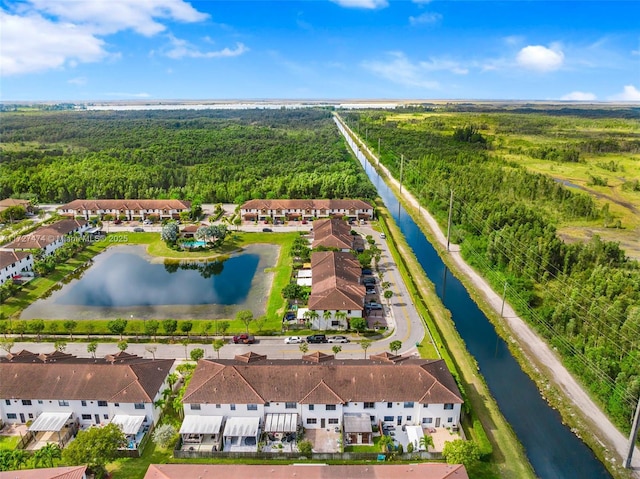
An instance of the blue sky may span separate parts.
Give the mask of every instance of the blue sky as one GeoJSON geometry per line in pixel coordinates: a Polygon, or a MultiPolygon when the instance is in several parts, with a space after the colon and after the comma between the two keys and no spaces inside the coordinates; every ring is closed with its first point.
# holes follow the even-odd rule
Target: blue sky
{"type": "Polygon", "coordinates": [[[62,100],[66,101],[192,99],[468,99],[640,101],[640,1],[452,1],[402,0],[229,1],[145,0],[0,0],[0,100],[62,100]]]}

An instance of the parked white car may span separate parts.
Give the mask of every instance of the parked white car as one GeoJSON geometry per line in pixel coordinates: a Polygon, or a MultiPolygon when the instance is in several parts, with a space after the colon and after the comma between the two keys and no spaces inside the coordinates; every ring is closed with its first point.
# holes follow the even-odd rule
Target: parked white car
{"type": "Polygon", "coordinates": [[[328,338],[328,343],[348,343],[349,341],[349,339],[347,337],[343,336],[333,336],[328,338]]]}
{"type": "Polygon", "coordinates": [[[305,342],[304,338],[297,336],[291,336],[286,338],[285,337],[284,343],[287,344],[298,344],[303,343],[305,342]]]}

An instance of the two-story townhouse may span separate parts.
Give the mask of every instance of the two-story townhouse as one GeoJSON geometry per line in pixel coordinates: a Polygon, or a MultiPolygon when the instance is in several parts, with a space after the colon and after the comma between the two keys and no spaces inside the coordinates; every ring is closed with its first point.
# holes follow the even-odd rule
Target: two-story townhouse
{"type": "Polygon", "coordinates": [[[311,254],[311,272],[312,282],[311,293],[308,300],[308,309],[317,313],[317,317],[310,326],[313,329],[325,330],[330,329],[347,329],[349,325],[349,320],[355,317],[363,317],[366,288],[360,282],[362,269],[360,265],[352,253],[328,251],[318,251],[311,254]]]}
{"type": "Polygon", "coordinates": [[[349,252],[355,249],[354,244],[355,236],[351,234],[351,229],[347,222],[340,219],[330,218],[313,221],[313,237],[312,248],[322,247],[335,249],[344,252],[349,252]]]}
{"type": "Polygon", "coordinates": [[[25,351],[15,354],[10,354],[0,360],[0,417],[4,423],[30,424],[29,429],[35,436],[44,431],[59,433],[64,427],[72,430],[113,422],[121,425],[129,440],[129,447],[135,450],[142,436],[158,419],[161,411],[155,404],[167,386],[167,377],[173,366],[175,360],[149,360],[125,353],[114,354],[101,359],[79,358],[60,352],[38,355],[25,351]]]}
{"type": "Polygon", "coordinates": [[[24,251],[0,250],[0,285],[25,272],[31,271],[33,267],[33,256],[32,252],[24,251]]]}
{"type": "Polygon", "coordinates": [[[78,199],[59,207],[60,214],[67,216],[81,216],[88,220],[92,217],[98,217],[102,219],[105,215],[109,214],[115,219],[122,217],[128,220],[143,220],[150,216],[156,216],[160,219],[178,219],[181,212],[190,210],[191,205],[190,201],[169,199],[142,199],[138,200],[126,199],[114,199],[94,200],[78,199]]]}
{"type": "Polygon", "coordinates": [[[65,241],[70,241],[73,234],[82,234],[90,228],[90,224],[84,220],[66,219],[39,228],[29,234],[21,236],[9,243],[3,246],[3,250],[41,250],[42,256],[47,256],[51,254],[65,243],[65,241]]]}
{"type": "Polygon", "coordinates": [[[315,218],[325,218],[330,217],[341,218],[345,217],[350,220],[369,219],[373,217],[373,207],[368,203],[361,200],[345,199],[277,199],[272,200],[264,199],[255,199],[244,203],[241,207],[241,215],[245,221],[282,220],[311,220],[315,218]]]}
{"type": "MultiPolygon", "coordinates": [[[[297,424],[309,429],[334,428],[343,431],[348,442],[370,442],[373,426],[457,427],[460,421],[462,397],[453,377],[442,360],[428,360],[383,354],[364,360],[336,360],[334,356],[318,352],[305,356],[300,360],[269,360],[266,356],[250,353],[236,357],[232,360],[200,360],[183,398],[185,419],[191,424],[216,423],[219,435],[224,437],[220,449],[229,450],[252,450],[262,431],[272,434],[285,434],[297,424]],[[359,430],[350,430],[351,425],[359,430]]],[[[183,435],[193,432],[181,429],[183,435]]]]}

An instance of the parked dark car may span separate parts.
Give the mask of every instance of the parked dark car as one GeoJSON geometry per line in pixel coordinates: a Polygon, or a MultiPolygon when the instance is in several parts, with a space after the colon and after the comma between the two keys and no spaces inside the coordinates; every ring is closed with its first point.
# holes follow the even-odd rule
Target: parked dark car
{"type": "Polygon", "coordinates": [[[376,283],[376,279],[373,277],[368,277],[363,279],[363,284],[366,285],[375,285],[376,283]]]}
{"type": "Polygon", "coordinates": [[[274,231],[270,228],[263,228],[262,231],[265,232],[271,232],[274,231]]]}
{"type": "Polygon", "coordinates": [[[308,343],[326,343],[328,342],[325,334],[316,334],[316,335],[312,335],[308,336],[307,337],[306,339],[308,343]]]}
{"type": "Polygon", "coordinates": [[[296,318],[296,314],[293,312],[287,312],[285,315],[284,319],[288,321],[295,320],[296,318]]]}
{"type": "Polygon", "coordinates": [[[368,288],[367,287],[366,292],[367,295],[376,294],[376,290],[372,288],[368,288]]]}
{"type": "Polygon", "coordinates": [[[233,343],[236,344],[254,344],[255,342],[255,337],[252,335],[244,334],[240,334],[242,335],[233,336],[233,343]]]}
{"type": "Polygon", "coordinates": [[[372,274],[372,270],[367,268],[363,269],[362,270],[362,275],[370,275],[372,274]]]}
{"type": "Polygon", "coordinates": [[[133,232],[144,232],[145,230],[143,228],[139,227],[135,227],[133,230],[133,232]]]}

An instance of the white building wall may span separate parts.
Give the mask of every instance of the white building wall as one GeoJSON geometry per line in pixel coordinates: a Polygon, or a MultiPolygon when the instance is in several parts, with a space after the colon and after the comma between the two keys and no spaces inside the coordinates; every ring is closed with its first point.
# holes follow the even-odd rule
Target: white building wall
{"type": "Polygon", "coordinates": [[[28,256],[14,263],[5,267],[0,270],[0,284],[4,284],[8,280],[12,278],[13,276],[25,271],[31,271],[33,267],[33,255],[28,255],[28,256]]]}
{"type": "Polygon", "coordinates": [[[301,409],[302,426],[309,429],[315,429],[333,427],[341,427],[343,414],[343,405],[339,404],[335,405],[335,410],[327,410],[327,405],[323,404],[318,404],[310,405],[304,404],[301,409]],[[307,420],[310,419],[315,419],[315,424],[307,420]],[[330,423],[329,419],[334,420],[330,423]],[[313,411],[311,408],[312,405],[313,411]]]}
{"type": "MultiPolygon", "coordinates": [[[[324,330],[347,329],[347,320],[336,319],[335,316],[336,311],[331,311],[332,315],[330,319],[325,320],[324,315],[324,310],[316,310],[319,315],[318,319],[313,321],[312,328],[319,330],[324,330]],[[339,325],[333,325],[332,322],[335,321],[339,321],[339,325]]],[[[347,316],[347,318],[361,318],[363,312],[359,310],[342,310],[347,316]]]]}

